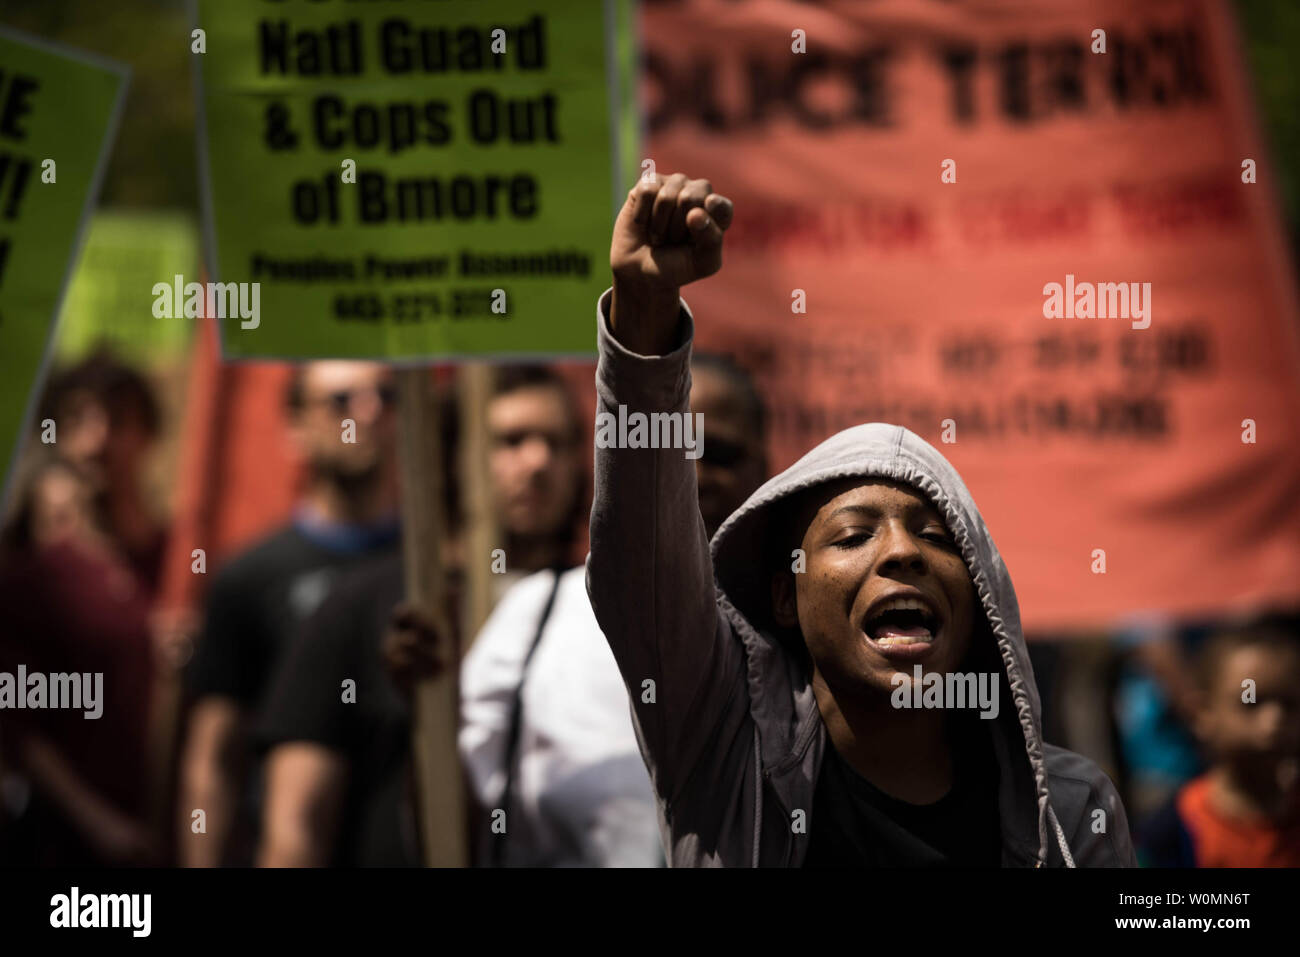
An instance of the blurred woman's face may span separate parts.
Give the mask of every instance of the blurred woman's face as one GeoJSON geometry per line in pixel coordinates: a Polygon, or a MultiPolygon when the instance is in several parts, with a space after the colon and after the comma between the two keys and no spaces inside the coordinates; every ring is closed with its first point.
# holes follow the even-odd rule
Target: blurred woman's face
{"type": "Polygon", "coordinates": [[[108,462],[111,446],[111,421],[108,409],[98,397],[88,390],[79,390],[67,396],[56,413],[58,433],[57,451],[63,458],[77,467],[91,481],[101,486],[107,481],[108,462]]]}
{"type": "Polygon", "coordinates": [[[51,469],[38,479],[33,492],[33,519],[32,532],[36,547],[41,548],[68,541],[82,539],[89,535],[92,528],[90,492],[86,482],[65,469],[51,469]]]}

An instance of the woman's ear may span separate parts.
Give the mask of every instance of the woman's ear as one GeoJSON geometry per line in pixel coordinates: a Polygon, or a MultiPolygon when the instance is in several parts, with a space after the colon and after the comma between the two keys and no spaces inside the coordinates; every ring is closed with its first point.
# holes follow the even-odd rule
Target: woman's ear
{"type": "Polygon", "coordinates": [[[771,581],[771,599],[774,618],[779,626],[786,628],[798,628],[797,601],[795,575],[792,571],[781,570],[773,574],[771,581]]]}

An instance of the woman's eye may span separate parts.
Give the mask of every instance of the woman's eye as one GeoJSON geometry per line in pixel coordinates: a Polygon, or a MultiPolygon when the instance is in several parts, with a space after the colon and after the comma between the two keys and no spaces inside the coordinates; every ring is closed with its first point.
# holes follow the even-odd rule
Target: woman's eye
{"type": "Polygon", "coordinates": [[[939,544],[948,545],[953,545],[952,540],[945,531],[930,530],[923,533],[922,537],[939,544]]]}
{"type": "Polygon", "coordinates": [[[870,537],[868,532],[858,532],[836,540],[833,544],[834,547],[847,549],[854,547],[864,542],[870,537]]]}

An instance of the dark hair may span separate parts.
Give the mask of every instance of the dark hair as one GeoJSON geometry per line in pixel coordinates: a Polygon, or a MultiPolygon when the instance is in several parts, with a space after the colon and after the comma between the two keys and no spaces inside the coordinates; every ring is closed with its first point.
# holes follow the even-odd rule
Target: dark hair
{"type": "Polygon", "coordinates": [[[577,440],[581,428],[579,412],[569,385],[559,373],[549,366],[536,364],[518,364],[498,367],[493,378],[492,398],[497,398],[530,388],[550,388],[560,393],[571,425],[572,437],[577,440]]]}
{"type": "Polygon", "coordinates": [[[761,445],[766,443],[768,422],[767,408],[752,376],[728,354],[709,352],[697,352],[692,355],[691,364],[693,369],[706,369],[717,373],[727,380],[740,400],[746,420],[761,445]]]}
{"type": "Polygon", "coordinates": [[[766,530],[764,552],[770,570],[774,572],[790,568],[794,550],[800,547],[807,528],[807,522],[804,516],[809,493],[819,488],[815,485],[812,490],[805,489],[779,500],[768,507],[771,511],[766,530]]]}
{"type": "Polygon", "coordinates": [[[1203,694],[1208,694],[1213,690],[1215,682],[1222,676],[1224,663],[1230,653],[1244,647],[1250,647],[1289,652],[1300,655],[1300,622],[1284,616],[1269,616],[1247,624],[1226,627],[1212,634],[1202,647],[1195,661],[1194,674],[1198,690],[1203,694]]]}
{"type": "Polygon", "coordinates": [[[131,408],[137,414],[142,425],[150,437],[157,437],[161,427],[161,412],[152,388],[139,372],[117,359],[107,347],[99,346],[89,356],[70,366],[53,372],[48,382],[40,406],[40,419],[56,418],[59,410],[68,399],[77,392],[89,392],[103,404],[112,421],[120,422],[124,411],[131,408]]]}
{"type": "Polygon", "coordinates": [[[283,398],[284,407],[287,413],[294,415],[302,411],[305,399],[304,383],[305,379],[305,364],[296,364],[291,367],[290,375],[285,384],[283,398]]]}
{"type": "Polygon", "coordinates": [[[568,389],[564,379],[553,369],[548,366],[539,364],[517,364],[498,367],[495,371],[493,386],[493,396],[503,395],[526,388],[538,386],[548,386],[568,389]]]}
{"type": "MultiPolygon", "coordinates": [[[[780,575],[793,575],[794,549],[800,548],[807,527],[809,503],[825,493],[825,484],[800,490],[769,505],[769,519],[766,526],[763,553],[768,579],[780,575]]],[[[773,634],[789,654],[805,668],[811,669],[813,663],[800,626],[789,627],[778,624],[769,584],[758,597],[759,606],[755,611],[756,624],[761,631],[764,627],[773,634]]]]}

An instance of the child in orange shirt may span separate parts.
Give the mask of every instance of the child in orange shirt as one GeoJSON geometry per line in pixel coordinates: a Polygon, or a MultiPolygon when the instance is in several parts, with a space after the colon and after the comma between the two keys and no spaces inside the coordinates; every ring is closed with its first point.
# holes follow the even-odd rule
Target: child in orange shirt
{"type": "Polygon", "coordinates": [[[1300,867],[1300,642],[1293,628],[1269,625],[1215,635],[1203,650],[1199,664],[1200,703],[1194,728],[1213,762],[1208,772],[1185,785],[1171,802],[1139,832],[1139,859],[1145,867],[1300,867]]]}

